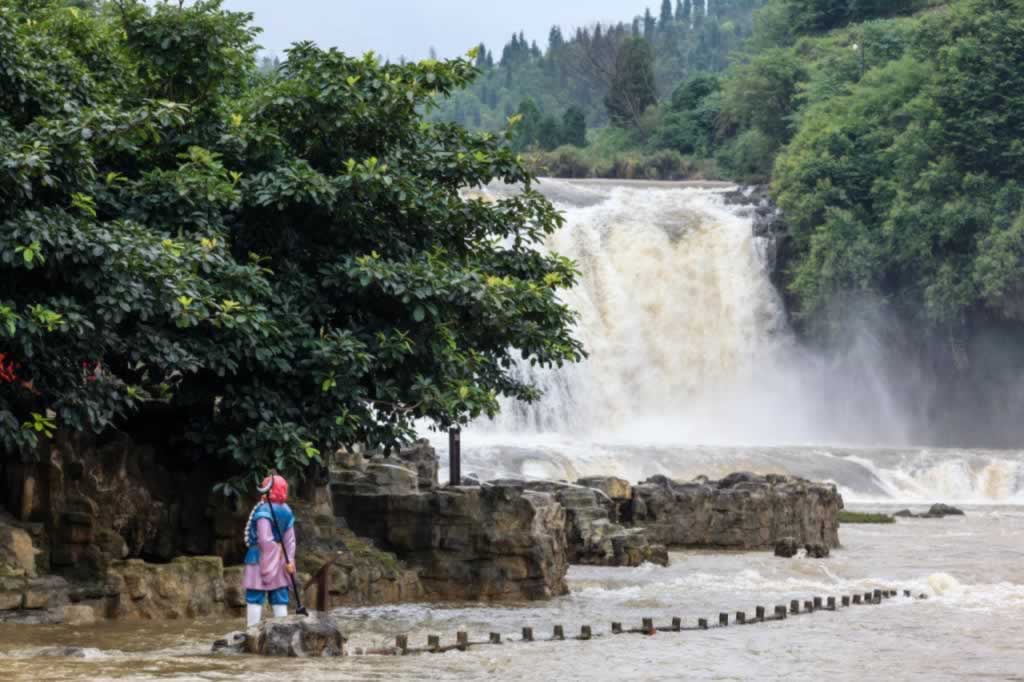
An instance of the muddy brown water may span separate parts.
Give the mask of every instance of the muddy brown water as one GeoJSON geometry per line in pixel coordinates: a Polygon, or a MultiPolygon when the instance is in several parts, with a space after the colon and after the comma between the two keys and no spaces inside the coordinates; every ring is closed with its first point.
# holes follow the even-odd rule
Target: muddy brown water
{"type": "MultiPolygon", "coordinates": [[[[613,620],[638,627],[643,616],[666,626],[674,615],[693,625],[700,616],[715,622],[719,612],[747,611],[819,596],[838,596],[891,586],[929,595],[926,601],[902,599],[753,626],[676,634],[606,636],[590,641],[511,643],[437,655],[398,657],[356,656],[331,660],[274,660],[208,654],[211,641],[241,624],[230,620],[103,624],[81,628],[0,626],[0,667],[6,680],[151,680],[332,680],[341,679],[476,680],[490,678],[517,680],[747,679],[928,680],[1024,680],[1024,507],[969,506],[967,517],[938,520],[903,520],[888,526],[845,526],[840,535],[845,546],[825,560],[782,560],[765,553],[674,552],[672,567],[608,568],[574,566],[570,573],[571,595],[550,602],[499,607],[483,605],[440,606],[424,604],[336,611],[355,648],[390,644],[398,633],[409,633],[411,644],[422,646],[432,632],[453,643],[456,631],[467,629],[475,641],[493,630],[513,639],[525,624],[533,627],[539,640],[548,639],[554,624],[562,624],[569,636],[588,623],[597,635],[607,635],[613,620]],[[65,646],[85,647],[85,658],[46,657],[47,649],[65,646]]],[[[864,510],[894,510],[890,507],[861,506],[864,510]]]]}

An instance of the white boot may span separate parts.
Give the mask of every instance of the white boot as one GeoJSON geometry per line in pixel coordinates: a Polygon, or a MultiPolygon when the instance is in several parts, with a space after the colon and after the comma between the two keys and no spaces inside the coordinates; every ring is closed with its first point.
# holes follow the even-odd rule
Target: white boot
{"type": "Polygon", "coordinates": [[[262,604],[247,604],[247,608],[246,612],[247,618],[247,629],[259,624],[262,616],[262,604]]]}
{"type": "Polygon", "coordinates": [[[278,618],[286,617],[288,614],[288,606],[283,604],[281,605],[272,605],[273,617],[278,618]]]}

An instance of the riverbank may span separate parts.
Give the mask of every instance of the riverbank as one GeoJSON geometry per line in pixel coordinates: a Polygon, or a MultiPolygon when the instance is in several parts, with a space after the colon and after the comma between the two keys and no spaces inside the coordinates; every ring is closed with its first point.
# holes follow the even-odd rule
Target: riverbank
{"type": "MultiPolygon", "coordinates": [[[[481,680],[498,675],[503,679],[677,679],[683,669],[691,679],[827,676],[837,680],[1010,678],[1020,670],[1018,633],[1024,625],[1024,566],[1018,558],[1024,537],[1024,511],[1019,507],[967,506],[967,517],[925,521],[900,519],[893,525],[843,527],[843,549],[822,560],[783,561],[766,553],[748,554],[674,550],[670,567],[617,568],[573,565],[567,576],[571,594],[549,602],[501,606],[420,604],[335,610],[355,648],[387,645],[401,632],[421,646],[432,633],[454,641],[455,631],[467,630],[475,640],[494,630],[509,638],[527,623],[546,636],[555,623],[571,634],[587,623],[605,633],[613,620],[639,624],[643,616],[666,622],[676,615],[690,620],[816,594],[825,596],[891,585],[930,595],[927,601],[894,600],[883,605],[751,628],[585,642],[514,644],[442,655],[404,658],[356,656],[330,661],[292,660],[268,661],[243,657],[216,657],[208,654],[210,641],[239,625],[232,620],[134,624],[107,623],[91,628],[50,627],[31,629],[0,626],[0,660],[13,679],[145,678],[186,680],[244,676],[259,681],[299,675],[304,679],[382,679],[481,680]],[[36,658],[41,647],[60,644],[95,648],[85,659],[36,658]]],[[[892,513],[898,506],[858,505],[856,511],[892,513]]]]}

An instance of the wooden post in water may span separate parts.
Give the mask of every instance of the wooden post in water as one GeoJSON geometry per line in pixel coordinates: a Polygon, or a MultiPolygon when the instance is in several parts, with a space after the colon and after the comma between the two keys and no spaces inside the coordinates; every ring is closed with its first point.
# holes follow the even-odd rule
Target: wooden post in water
{"type": "Polygon", "coordinates": [[[858,605],[862,603],[862,596],[859,594],[854,594],[852,600],[854,605],[858,605]]]}
{"type": "Polygon", "coordinates": [[[672,621],[671,628],[673,632],[677,632],[681,631],[682,625],[682,619],[679,617],[673,617],[672,621]]]}
{"type": "Polygon", "coordinates": [[[755,609],[755,619],[759,622],[763,622],[765,618],[765,614],[766,610],[764,606],[756,606],[755,609]]]}
{"type": "Polygon", "coordinates": [[[612,634],[622,634],[622,624],[619,622],[611,622],[611,630],[612,634]]]}
{"type": "Polygon", "coordinates": [[[491,632],[489,636],[489,642],[492,644],[501,644],[502,641],[500,633],[495,632],[491,632]]]}
{"type": "Polygon", "coordinates": [[[904,590],[904,597],[908,598],[911,597],[911,591],[909,590],[904,590]]]}
{"type": "Polygon", "coordinates": [[[872,593],[870,592],[866,592],[863,596],[863,602],[866,604],[870,604],[873,602],[872,593]]]}
{"type": "Polygon", "coordinates": [[[850,598],[851,597],[843,595],[841,599],[841,603],[843,607],[846,607],[850,606],[850,598]]]}
{"type": "Polygon", "coordinates": [[[876,589],[873,593],[874,601],[879,604],[882,600],[882,590],[878,589],[876,589]]]}
{"type": "Polygon", "coordinates": [[[532,627],[524,627],[522,630],[522,638],[524,642],[534,642],[534,636],[532,627]]]}
{"type": "Polygon", "coordinates": [[[396,647],[402,655],[406,654],[408,649],[408,635],[397,635],[396,638],[396,647]]]}
{"type": "Polygon", "coordinates": [[[742,625],[746,624],[746,613],[742,611],[738,611],[735,615],[735,623],[738,625],[742,625]]]}
{"type": "Polygon", "coordinates": [[[553,639],[560,641],[565,639],[564,634],[564,629],[562,625],[555,625],[553,632],[553,639]]]}
{"type": "Polygon", "coordinates": [[[813,599],[814,611],[821,610],[823,605],[821,596],[815,596],[813,599]]]}
{"type": "Polygon", "coordinates": [[[461,485],[461,431],[458,427],[449,428],[449,483],[452,487],[461,485]]]}
{"type": "Polygon", "coordinates": [[[584,641],[592,639],[592,631],[591,626],[587,625],[582,626],[579,639],[584,641]]]}
{"type": "Polygon", "coordinates": [[[836,598],[831,596],[827,598],[827,610],[836,610],[836,598]]]}
{"type": "Polygon", "coordinates": [[[457,634],[457,648],[461,651],[467,651],[469,643],[468,633],[464,631],[458,631],[457,634]]]}
{"type": "Polygon", "coordinates": [[[651,635],[655,633],[655,629],[653,623],[653,618],[642,618],[642,630],[643,634],[647,635],[651,635]]]}
{"type": "Polygon", "coordinates": [[[813,602],[809,600],[805,600],[804,603],[803,608],[804,606],[804,611],[810,613],[814,611],[814,609],[813,602]]]}
{"type": "Polygon", "coordinates": [[[779,620],[783,620],[787,618],[787,609],[785,605],[776,605],[775,608],[775,617],[779,620]]]}
{"type": "Polygon", "coordinates": [[[708,623],[707,619],[701,618],[699,619],[698,620],[698,625],[699,629],[703,630],[707,630],[708,628],[708,623]]]}
{"type": "Polygon", "coordinates": [[[728,627],[729,617],[727,613],[719,613],[719,627],[728,627]]]}
{"type": "Polygon", "coordinates": [[[800,604],[799,600],[791,600],[790,605],[790,613],[796,615],[800,613],[800,604]]]}
{"type": "Polygon", "coordinates": [[[428,635],[428,649],[432,651],[437,651],[440,647],[440,637],[437,635],[428,635]]]}

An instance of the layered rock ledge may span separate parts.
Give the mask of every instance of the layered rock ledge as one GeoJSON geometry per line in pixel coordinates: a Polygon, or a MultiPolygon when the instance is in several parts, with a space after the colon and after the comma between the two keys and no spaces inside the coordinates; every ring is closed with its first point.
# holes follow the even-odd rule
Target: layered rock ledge
{"type": "Polygon", "coordinates": [[[400,494],[358,495],[335,492],[334,509],[358,535],[370,538],[381,548],[394,553],[417,570],[426,597],[438,600],[509,601],[548,599],[568,592],[565,577],[568,566],[565,533],[565,511],[551,494],[528,491],[512,486],[446,488],[427,492],[409,492],[400,494]]]}
{"type": "Polygon", "coordinates": [[[801,478],[777,475],[761,476],[749,473],[735,473],[716,482],[702,476],[690,482],[676,482],[662,476],[652,477],[634,487],[628,522],[632,525],[646,529],[654,541],[673,547],[754,550],[772,549],[782,538],[792,538],[798,545],[821,545],[831,549],[839,546],[838,516],[844,504],[834,485],[812,482],[801,478]]]}

